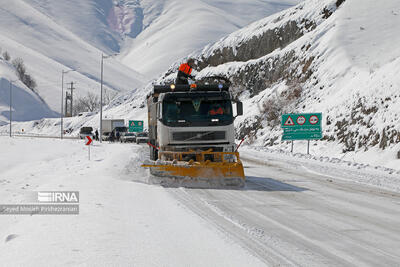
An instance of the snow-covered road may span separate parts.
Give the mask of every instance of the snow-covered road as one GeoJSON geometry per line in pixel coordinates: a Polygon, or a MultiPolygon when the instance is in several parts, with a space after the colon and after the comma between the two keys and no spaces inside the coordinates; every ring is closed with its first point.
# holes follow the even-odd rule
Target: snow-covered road
{"type": "Polygon", "coordinates": [[[348,182],[336,180],[300,169],[294,171],[283,168],[286,163],[279,162],[261,166],[246,161],[247,189],[238,191],[211,190],[167,189],[196,213],[236,241],[264,261],[268,265],[281,266],[397,266],[400,262],[400,235],[398,231],[400,223],[400,194],[348,182]]]}
{"type": "Polygon", "coordinates": [[[25,203],[30,192],[60,190],[80,192],[80,215],[0,215],[0,265],[9,266],[61,266],[265,266],[361,266],[397,266],[400,262],[400,211],[400,193],[349,181],[351,177],[336,179],[332,169],[326,168],[329,173],[320,174],[321,168],[317,172],[312,170],[312,163],[290,162],[281,159],[269,160],[264,164],[250,160],[245,160],[247,183],[244,190],[219,190],[164,188],[139,182],[146,180],[147,172],[139,167],[147,153],[147,147],[128,144],[95,144],[91,151],[91,160],[87,160],[87,149],[81,140],[62,140],[0,137],[0,204],[25,203]]]}

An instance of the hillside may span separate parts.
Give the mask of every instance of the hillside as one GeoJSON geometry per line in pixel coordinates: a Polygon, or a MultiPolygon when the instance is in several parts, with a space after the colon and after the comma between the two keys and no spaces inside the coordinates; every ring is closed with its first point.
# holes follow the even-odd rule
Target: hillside
{"type": "MultiPolygon", "coordinates": [[[[337,153],[358,152],[376,148],[391,150],[389,158],[394,159],[399,147],[400,140],[398,87],[400,82],[397,73],[400,67],[400,50],[397,45],[400,19],[399,15],[400,5],[397,1],[382,1],[378,3],[374,1],[319,1],[309,0],[295,7],[257,22],[234,33],[207,47],[200,53],[191,55],[197,57],[200,71],[198,78],[213,75],[220,75],[231,78],[236,95],[245,102],[248,109],[245,116],[240,119],[237,134],[238,139],[246,137],[250,145],[288,147],[281,142],[280,115],[284,113],[309,112],[322,112],[324,117],[324,140],[337,145],[332,148],[337,153]]],[[[176,64],[160,81],[171,82],[176,64]]]]}
{"type": "Polygon", "coordinates": [[[12,115],[13,121],[34,120],[40,119],[44,117],[54,117],[59,115],[52,111],[37,93],[26,87],[16,76],[14,67],[0,56],[0,125],[8,124],[10,117],[10,81],[13,81],[12,92],[12,115]]]}
{"type": "Polygon", "coordinates": [[[187,3],[175,0],[114,0],[62,1],[30,0],[19,0],[15,1],[0,1],[0,50],[9,52],[12,58],[22,57],[38,85],[37,93],[53,111],[60,112],[60,83],[62,70],[76,69],[66,76],[66,82],[76,81],[76,96],[81,97],[90,92],[99,95],[100,67],[101,54],[120,54],[115,57],[106,59],[104,79],[106,89],[112,92],[125,92],[138,88],[151,77],[157,77],[159,73],[163,72],[175,61],[213,41],[258,19],[296,4],[302,0],[286,0],[279,3],[269,0],[259,0],[255,1],[241,0],[233,3],[225,1],[207,1],[193,0],[187,3]]]}
{"type": "Polygon", "coordinates": [[[288,8],[303,0],[285,0],[281,1],[265,0],[237,0],[233,1],[221,0],[190,0],[186,1],[176,0],[140,0],[135,1],[119,1],[120,5],[114,8],[115,17],[121,17],[113,22],[119,32],[125,32],[126,41],[122,47],[122,62],[136,70],[150,77],[154,78],[163,72],[174,62],[184,57],[193,51],[200,50],[206,45],[219,39],[226,35],[243,27],[254,21],[288,8]],[[132,21],[140,21],[141,29],[132,28],[132,21]]]}
{"type": "MultiPolygon", "coordinates": [[[[213,75],[222,75],[230,78],[235,96],[245,103],[245,114],[236,121],[237,139],[245,137],[247,145],[285,151],[291,150],[288,142],[281,142],[280,116],[284,113],[295,112],[322,112],[324,136],[322,141],[312,142],[311,152],[316,155],[337,157],[397,168],[396,153],[400,150],[399,101],[398,89],[400,82],[397,73],[400,67],[400,50],[397,46],[400,37],[396,34],[399,30],[400,6],[395,0],[387,0],[378,4],[371,0],[361,1],[308,0],[294,7],[256,22],[223,38],[217,42],[189,55],[197,58],[198,79],[213,75]]],[[[146,119],[145,94],[152,88],[150,84],[115,100],[106,110],[105,116],[146,119]]],[[[181,61],[177,61],[156,83],[170,83],[175,77],[175,69],[181,61]]],[[[70,124],[78,126],[87,121],[96,127],[98,119],[94,117],[83,120],[78,118],[70,124]]],[[[306,152],[304,142],[295,142],[295,152],[306,152]]],[[[33,127],[32,123],[27,123],[24,127],[33,127]]],[[[50,133],[52,124],[46,123],[50,133]]]]}
{"type": "MultiPolygon", "coordinates": [[[[65,76],[65,82],[76,82],[76,96],[85,95],[88,91],[99,94],[100,68],[102,50],[84,41],[82,37],[70,31],[62,24],[62,20],[57,21],[34,8],[29,1],[16,0],[1,4],[0,15],[0,48],[11,55],[11,60],[19,57],[23,59],[28,70],[37,83],[37,91],[51,109],[56,112],[60,112],[61,82],[61,71],[72,69],[78,70],[65,76]]],[[[108,58],[105,64],[104,82],[107,89],[116,92],[128,91],[141,86],[144,81],[143,76],[112,58],[108,58]]],[[[62,0],[53,2],[62,5],[62,0]]]]}

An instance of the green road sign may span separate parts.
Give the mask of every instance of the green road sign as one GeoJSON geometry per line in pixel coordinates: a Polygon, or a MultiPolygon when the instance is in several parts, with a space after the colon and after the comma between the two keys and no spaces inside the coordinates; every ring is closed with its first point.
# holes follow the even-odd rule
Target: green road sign
{"type": "Polygon", "coordinates": [[[129,121],[129,132],[143,132],[143,121],[129,121]]]}
{"type": "Polygon", "coordinates": [[[282,139],[283,141],[288,140],[318,140],[322,138],[322,131],[317,131],[313,132],[309,131],[292,131],[288,132],[284,130],[284,135],[283,133],[282,139]]]}
{"type": "Polygon", "coordinates": [[[322,138],[322,130],[321,125],[322,117],[322,113],[308,113],[306,114],[286,114],[282,115],[281,127],[284,131],[282,138],[282,140],[316,140],[322,138]]]}

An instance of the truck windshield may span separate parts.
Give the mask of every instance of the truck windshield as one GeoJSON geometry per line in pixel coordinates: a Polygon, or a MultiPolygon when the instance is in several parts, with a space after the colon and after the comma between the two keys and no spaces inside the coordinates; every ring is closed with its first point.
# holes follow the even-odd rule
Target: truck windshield
{"type": "Polygon", "coordinates": [[[178,126],[182,124],[189,123],[194,126],[213,125],[226,125],[233,122],[232,107],[230,100],[217,98],[178,98],[174,99],[168,99],[163,101],[163,119],[166,124],[172,126],[178,126]]]}

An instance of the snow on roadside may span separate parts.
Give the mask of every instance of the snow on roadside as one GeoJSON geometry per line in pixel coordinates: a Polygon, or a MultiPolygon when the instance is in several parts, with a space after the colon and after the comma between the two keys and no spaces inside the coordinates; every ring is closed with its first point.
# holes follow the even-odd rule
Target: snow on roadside
{"type": "Polygon", "coordinates": [[[300,171],[327,177],[329,181],[340,180],[368,185],[395,192],[400,192],[400,169],[394,169],[381,166],[376,166],[365,163],[359,163],[334,157],[324,156],[318,156],[310,154],[296,152],[291,154],[290,150],[283,150],[271,149],[263,147],[245,146],[240,151],[242,159],[254,161],[267,164],[272,162],[285,167],[285,169],[294,169],[300,171]]]}
{"type": "Polygon", "coordinates": [[[131,182],[147,175],[139,166],[143,155],[144,147],[128,144],[95,144],[91,148],[91,161],[88,160],[87,150],[82,141],[32,138],[16,138],[0,137],[2,152],[0,156],[0,203],[7,204],[26,203],[32,192],[59,190],[80,191],[80,215],[59,216],[44,215],[24,216],[0,216],[0,250],[2,255],[1,264],[7,266],[33,265],[37,266],[62,265],[125,266],[130,265],[147,266],[263,266],[261,262],[239,246],[216,230],[212,229],[205,221],[185,208],[162,187],[131,182]]]}

